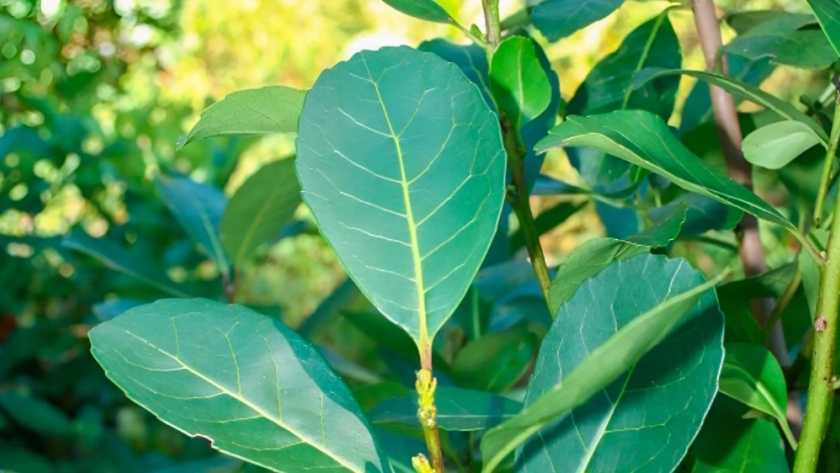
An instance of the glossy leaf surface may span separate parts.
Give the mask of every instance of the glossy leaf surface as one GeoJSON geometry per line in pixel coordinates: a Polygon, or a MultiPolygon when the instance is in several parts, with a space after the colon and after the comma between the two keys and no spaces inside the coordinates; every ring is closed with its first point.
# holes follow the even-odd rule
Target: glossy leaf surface
{"type": "Polygon", "coordinates": [[[507,115],[515,129],[520,129],[523,124],[532,120],[542,113],[550,104],[552,92],[548,79],[539,62],[534,43],[529,37],[513,36],[503,41],[493,55],[490,71],[490,78],[491,88],[497,104],[507,115]]]}
{"type": "Polygon", "coordinates": [[[720,379],[720,391],[725,394],[749,406],[773,417],[781,424],[786,426],[787,390],[783,372],[778,363],[768,349],[762,346],[742,343],[726,344],[726,355],[720,379]]]}
{"type": "Polygon", "coordinates": [[[697,432],[717,390],[717,379],[723,357],[723,320],[712,292],[707,291],[718,281],[703,282],[703,276],[683,260],[670,260],[662,256],[643,255],[616,263],[585,283],[572,299],[562,307],[543,343],[522,413],[487,433],[480,444],[485,460],[485,472],[489,472],[518,445],[525,442],[516,453],[517,472],[551,472],[553,462],[574,471],[613,471],[619,464],[628,471],[670,471],[678,464],[697,432]],[[628,443],[634,444],[633,450],[619,447],[628,443]],[[636,284],[643,277],[649,284],[636,284]]]}
{"type": "Polygon", "coordinates": [[[263,166],[245,181],[230,200],[222,216],[220,226],[221,243],[236,268],[240,268],[247,263],[259,247],[279,235],[281,230],[291,221],[297,208],[301,202],[300,187],[295,174],[293,158],[286,158],[263,166]]]}
{"type": "Polygon", "coordinates": [[[386,4],[399,11],[413,17],[428,21],[447,24],[453,21],[451,17],[435,0],[383,0],[386,4]]]}
{"type": "Polygon", "coordinates": [[[744,138],[742,148],[745,159],[753,164],[770,169],[779,169],[785,166],[812,147],[821,143],[820,139],[809,126],[801,122],[789,120],[773,123],[755,130],[744,138]]]}
{"type": "Polygon", "coordinates": [[[420,342],[432,338],[462,299],[488,249],[501,212],[504,191],[505,159],[497,118],[476,88],[455,65],[431,54],[404,47],[359,52],[349,60],[323,72],[307,96],[299,128],[297,170],[303,189],[303,196],[318,221],[321,230],[356,283],[378,310],[420,342]]]}
{"type": "Polygon", "coordinates": [[[836,53],[840,55],[840,6],[832,0],[807,0],[812,9],[824,33],[833,47],[836,53]]]}
{"type": "Polygon", "coordinates": [[[167,299],[134,309],[91,330],[92,353],[110,379],[134,401],[187,435],[198,435],[212,440],[214,448],[275,471],[304,472],[314,468],[338,472],[384,472],[390,470],[372,435],[368,424],[344,382],[332,372],[314,348],[281,323],[245,308],[202,299],[180,300],[167,299]]]}
{"type": "Polygon", "coordinates": [[[604,18],[620,7],[624,0],[545,0],[535,6],[530,13],[531,20],[535,27],[552,42],[568,36],[586,26],[604,18]]]}
{"type": "Polygon", "coordinates": [[[306,92],[282,86],[270,86],[261,88],[237,91],[227,96],[222,100],[210,106],[203,112],[199,121],[178,146],[184,146],[192,141],[213,136],[237,134],[257,134],[290,133],[296,132],[298,120],[306,92]]]}

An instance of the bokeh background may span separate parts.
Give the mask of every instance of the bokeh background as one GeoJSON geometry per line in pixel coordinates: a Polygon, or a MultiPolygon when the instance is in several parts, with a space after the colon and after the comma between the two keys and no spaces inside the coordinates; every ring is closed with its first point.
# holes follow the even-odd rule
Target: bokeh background
{"type": "MultiPolygon", "coordinates": [[[[217,269],[198,255],[155,195],[150,176],[160,170],[185,174],[195,180],[219,186],[230,196],[261,164],[293,153],[293,137],[237,137],[203,140],[176,151],[176,143],[208,105],[237,90],[275,84],[307,89],[322,70],[360,50],[400,44],[414,45],[437,36],[461,43],[465,40],[455,29],[408,18],[378,0],[0,0],[0,348],[0,470],[26,465],[22,472],[154,471],[208,456],[207,442],[184,437],[124,400],[89,356],[86,333],[104,307],[99,304],[118,292],[142,300],[152,296],[136,284],[60,244],[64,236],[83,233],[130,249],[132,253],[166,267],[170,278],[208,292],[218,277],[217,269]],[[11,411],[25,412],[27,419],[8,419],[11,411]]],[[[247,274],[237,300],[257,306],[278,308],[287,324],[298,326],[341,282],[345,276],[332,252],[317,234],[303,234],[274,244],[247,274]]],[[[560,76],[562,96],[569,100],[595,62],[615,50],[628,32],[660,11],[668,1],[629,1],[614,14],[553,45],[541,41],[560,76]]],[[[559,264],[580,241],[605,234],[595,210],[588,207],[542,238],[550,264],[559,264]]],[[[811,74],[780,66],[761,87],[794,102],[803,93],[819,94],[811,74]]],[[[670,15],[681,41],[686,68],[703,68],[690,11],[677,9],[670,15]]],[[[783,8],[789,11],[808,12],[805,0],[719,0],[721,10],[783,8]]],[[[438,0],[461,24],[483,24],[479,0],[438,0]]],[[[574,183],[577,177],[560,150],[549,155],[543,172],[574,183]]],[[[678,124],[681,104],[694,82],[684,78],[673,123],[678,124]]],[[[350,346],[361,337],[349,328],[340,328],[343,340],[350,346]]],[[[524,1],[501,1],[505,15],[519,10],[524,1]]],[[[533,199],[537,211],[558,202],[554,199],[533,199]]],[[[700,268],[714,264],[696,255],[700,268]]],[[[772,243],[777,236],[768,232],[764,241],[772,243]]]]}

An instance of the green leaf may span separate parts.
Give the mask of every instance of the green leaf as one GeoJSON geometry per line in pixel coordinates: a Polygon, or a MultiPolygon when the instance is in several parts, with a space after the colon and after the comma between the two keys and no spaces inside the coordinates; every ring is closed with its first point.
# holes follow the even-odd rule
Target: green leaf
{"type": "Polygon", "coordinates": [[[490,82],[493,95],[500,109],[506,113],[515,130],[521,130],[522,125],[531,121],[543,112],[550,104],[552,91],[547,77],[538,60],[534,43],[530,38],[519,36],[513,36],[503,41],[493,55],[490,71],[490,82]]]}
{"type": "Polygon", "coordinates": [[[438,23],[451,24],[454,20],[435,0],[382,0],[387,4],[393,8],[407,15],[424,20],[438,23]]]}
{"type": "Polygon", "coordinates": [[[691,471],[695,473],[789,473],[783,444],[777,429],[771,422],[758,418],[743,419],[740,413],[721,408],[720,395],[706,419],[694,445],[695,463],[691,471]]]}
{"type": "Polygon", "coordinates": [[[346,278],[315,310],[303,323],[296,331],[305,338],[312,339],[317,330],[328,322],[340,316],[341,310],[351,305],[363,297],[358,288],[351,278],[346,278]]]}
{"type": "Polygon", "coordinates": [[[781,121],[757,129],[744,138],[742,148],[746,160],[753,164],[770,169],[780,169],[788,164],[810,148],[821,143],[820,139],[808,125],[797,121],[781,121]]]}
{"type": "Polygon", "coordinates": [[[726,345],[726,354],[720,377],[720,392],[737,400],[748,406],[771,416],[776,419],[788,438],[793,441],[795,446],[795,440],[789,429],[786,416],[787,402],[787,390],[784,374],[780,366],[770,351],[765,346],[740,343],[730,343],[726,345]]]}
{"type": "Polygon", "coordinates": [[[251,259],[258,248],[278,235],[283,227],[292,221],[295,212],[301,201],[299,184],[295,175],[294,160],[287,158],[265,165],[245,181],[230,200],[221,218],[220,229],[221,243],[236,268],[242,268],[251,259]]]}
{"type": "Polygon", "coordinates": [[[304,196],[326,238],[354,281],[380,312],[409,333],[421,345],[429,342],[462,300],[489,247],[503,206],[505,159],[497,117],[487,106],[478,90],[455,65],[434,55],[405,47],[386,47],[374,52],[364,51],[322,73],[306,99],[299,127],[297,169],[304,196]]]}
{"type": "Polygon", "coordinates": [[[304,472],[314,468],[345,472],[390,472],[384,456],[376,444],[369,425],[344,382],[331,371],[317,351],[281,323],[244,307],[200,299],[184,300],[169,299],[133,309],[111,321],[101,324],[89,332],[93,355],[105,370],[107,376],[133,400],[172,426],[188,435],[209,438],[220,451],[275,471],[304,472]]]}
{"type": "Polygon", "coordinates": [[[681,238],[697,237],[711,230],[732,230],[741,220],[743,212],[723,204],[718,201],[696,193],[685,193],[662,207],[653,208],[648,211],[648,216],[656,223],[666,218],[673,217],[674,213],[686,212],[685,220],[679,230],[679,234],[681,238]]]}
{"type": "Polygon", "coordinates": [[[531,22],[549,41],[553,42],[565,37],[595,22],[604,18],[620,7],[624,0],[545,0],[533,7],[530,13],[531,22]]]}
{"type": "Polygon", "coordinates": [[[788,13],[761,23],[735,38],[722,48],[728,53],[738,55],[754,60],[769,57],[773,63],[808,69],[820,69],[830,66],[837,58],[837,54],[820,29],[808,27],[816,24],[814,17],[808,14],[798,14],[788,13]]]}
{"type": "Polygon", "coordinates": [[[625,240],[609,238],[600,238],[587,241],[576,248],[559,268],[550,288],[550,312],[553,317],[561,306],[573,296],[583,282],[597,275],[614,262],[628,259],[641,254],[648,253],[650,249],[664,247],[676,238],[686,217],[686,207],[680,207],[644,231],[625,240]]]}
{"type": "MultiPolygon", "coordinates": [[[[521,410],[521,402],[484,392],[451,387],[438,387],[435,392],[438,425],[441,429],[449,431],[475,431],[487,429],[513,417],[521,410]]],[[[417,414],[418,408],[416,392],[411,392],[401,397],[386,399],[375,405],[368,413],[368,417],[373,425],[390,424],[401,424],[413,426],[420,426],[417,414]]]]}
{"type": "Polygon", "coordinates": [[[796,121],[806,124],[821,138],[821,142],[827,146],[828,137],[825,131],[818,123],[789,103],[774,96],[754,86],[733,78],[714,73],[708,72],[678,69],[669,70],[647,69],[639,72],[635,77],[634,86],[638,87],[651,80],[670,75],[685,75],[699,79],[723,89],[733,95],[744,99],[764,107],[785,119],[796,121]]]}
{"type": "Polygon", "coordinates": [[[222,192],[208,185],[200,184],[188,178],[178,177],[171,177],[159,174],[155,177],[154,184],[163,201],[176,218],[188,235],[209,257],[213,258],[222,273],[227,271],[229,264],[219,239],[219,230],[222,214],[227,204],[227,199],[222,192]]]}
{"type": "Polygon", "coordinates": [[[31,396],[20,394],[14,391],[0,392],[0,407],[9,417],[28,430],[39,434],[65,436],[73,432],[72,424],[65,413],[44,400],[31,396]]]}
{"type": "Polygon", "coordinates": [[[490,107],[495,110],[495,104],[492,97],[489,80],[489,66],[486,50],[473,43],[466,45],[451,43],[441,37],[420,43],[417,49],[435,54],[444,59],[457,65],[461,70],[479,89],[490,107]]]}
{"type": "Polygon", "coordinates": [[[539,143],[537,148],[543,150],[558,146],[592,146],[665,177],[684,189],[710,197],[763,219],[781,225],[798,236],[796,227],[771,206],[747,189],[716,169],[712,168],[691,153],[673,135],[661,118],[648,112],[636,110],[627,110],[586,117],[571,117],[550,131],[548,136],[539,143]]]}
{"type": "Polygon", "coordinates": [[[192,141],[213,136],[239,134],[257,134],[292,133],[296,132],[298,118],[307,92],[282,86],[269,86],[261,88],[237,91],[227,96],[222,100],[210,106],[203,112],[199,121],[185,138],[179,141],[179,149],[192,141]]]}
{"type": "Polygon", "coordinates": [[[552,471],[551,462],[562,462],[564,468],[573,471],[609,471],[619,464],[628,471],[645,467],[653,471],[672,471],[678,464],[697,432],[716,392],[718,375],[723,357],[723,320],[711,289],[721,278],[703,283],[703,276],[683,260],[670,260],[663,256],[643,255],[626,261],[617,262],[583,285],[571,300],[562,307],[543,343],[521,414],[487,432],[481,443],[485,472],[489,472],[520,444],[527,441],[516,453],[517,471],[552,471]]]}
{"type": "Polygon", "coordinates": [[[522,323],[507,329],[487,334],[469,344],[458,352],[450,367],[452,376],[460,386],[481,391],[500,393],[506,391],[522,378],[531,364],[533,356],[539,346],[540,334],[529,324],[522,323]]]}
{"type": "Polygon", "coordinates": [[[107,238],[101,238],[95,239],[82,232],[75,232],[62,239],[63,246],[82,252],[98,260],[111,269],[123,273],[159,290],[176,297],[189,297],[180,286],[167,277],[165,272],[146,259],[141,258],[107,238]]]}
{"type": "Polygon", "coordinates": [[[836,53],[840,55],[840,7],[834,0],[807,0],[821,26],[823,32],[833,47],[836,53]]]}
{"type": "Polygon", "coordinates": [[[724,17],[725,22],[740,35],[745,33],[750,30],[767,22],[789,14],[787,12],[779,10],[749,10],[745,11],[737,11],[727,12],[724,17]]]}

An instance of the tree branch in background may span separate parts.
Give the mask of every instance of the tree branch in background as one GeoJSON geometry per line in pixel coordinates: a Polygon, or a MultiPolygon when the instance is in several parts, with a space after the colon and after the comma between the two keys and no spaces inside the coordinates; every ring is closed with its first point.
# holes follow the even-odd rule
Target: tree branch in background
{"type": "MultiPolygon", "coordinates": [[[[742,134],[733,97],[722,89],[713,85],[709,85],[715,120],[729,176],[752,191],[752,165],[744,159],[742,152],[742,134]]],[[[721,53],[722,41],[719,23],[712,0],[691,0],[691,6],[694,13],[695,23],[707,70],[713,71],[719,66],[718,73],[729,76],[728,61],[726,55],[721,53]]],[[[758,221],[753,215],[745,214],[735,230],[738,244],[740,258],[747,276],[754,276],[766,272],[767,268],[764,250],[760,240],[758,221]]],[[[782,325],[777,321],[770,329],[768,346],[783,368],[790,367],[791,361],[786,346],[782,325]]],[[[770,297],[751,300],[751,307],[754,316],[761,326],[766,324],[771,317],[775,304],[770,297]]],[[[791,428],[796,435],[801,428],[802,416],[798,401],[798,394],[791,392],[787,413],[791,428]]]]}

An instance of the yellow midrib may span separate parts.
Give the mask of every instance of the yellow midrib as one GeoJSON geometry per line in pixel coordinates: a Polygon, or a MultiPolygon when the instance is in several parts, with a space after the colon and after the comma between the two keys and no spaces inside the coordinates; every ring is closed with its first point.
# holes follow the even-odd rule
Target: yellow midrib
{"type": "Polygon", "coordinates": [[[410,242],[414,271],[415,283],[417,294],[418,315],[420,328],[419,341],[421,352],[430,345],[427,327],[427,317],[425,303],[425,294],[422,270],[422,261],[419,250],[416,225],[410,200],[408,180],[406,176],[403,155],[398,135],[394,129],[380,92],[378,85],[370,73],[366,60],[362,54],[365,65],[381,106],[383,114],[396,149],[399,165],[402,190],[406,212],[406,219],[409,232],[410,242]]]}

